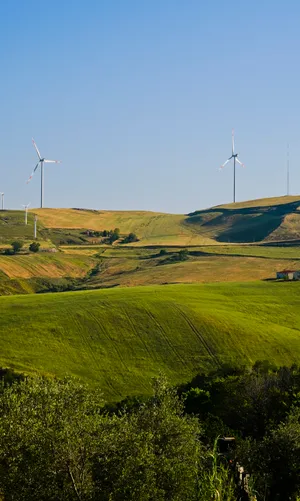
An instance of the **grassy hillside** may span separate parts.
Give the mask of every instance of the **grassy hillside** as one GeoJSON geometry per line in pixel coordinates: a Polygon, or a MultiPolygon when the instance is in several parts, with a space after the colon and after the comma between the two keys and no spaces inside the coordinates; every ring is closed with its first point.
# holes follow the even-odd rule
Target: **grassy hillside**
{"type": "MultiPolygon", "coordinates": [[[[286,268],[296,269],[300,268],[300,247],[289,248],[248,246],[224,246],[190,248],[187,260],[178,262],[180,248],[168,248],[165,255],[161,256],[159,250],[139,249],[137,253],[135,249],[103,249],[99,251],[99,270],[90,277],[85,283],[85,287],[90,288],[109,286],[130,286],[173,283],[190,283],[244,281],[275,278],[276,272],[286,268]]],[[[76,253],[76,248],[71,251],[76,253]]],[[[78,251],[80,256],[80,247],[78,251]]]]}
{"type": "Polygon", "coordinates": [[[295,269],[300,269],[300,247],[296,246],[288,247],[278,247],[246,245],[228,245],[193,247],[188,248],[189,253],[186,261],[178,261],[180,248],[167,248],[164,255],[160,254],[161,249],[134,248],[119,246],[106,247],[105,246],[61,246],[61,251],[54,254],[47,252],[9,256],[0,255],[0,295],[16,293],[29,293],[47,289],[47,282],[67,277],[80,279],[78,283],[74,283],[71,287],[91,289],[116,286],[130,286],[173,283],[192,283],[245,281],[275,278],[276,272],[286,268],[295,269]]]}
{"type": "Polygon", "coordinates": [[[60,253],[50,254],[52,253],[41,253],[37,254],[23,254],[8,256],[0,255],[0,273],[7,278],[29,278],[41,276],[57,278],[65,276],[76,277],[83,277],[94,264],[95,260],[91,257],[82,255],[83,256],[75,255],[71,256],[60,253]]]}
{"type": "Polygon", "coordinates": [[[142,211],[103,211],[68,209],[39,209],[34,211],[38,214],[40,222],[47,228],[67,228],[76,229],[83,228],[101,231],[99,230],[119,228],[122,234],[127,234],[131,232],[136,233],[140,240],[136,245],[195,245],[199,244],[212,243],[210,239],[199,234],[189,227],[185,225],[185,216],[142,211]]]}
{"type": "Polygon", "coordinates": [[[282,197],[258,200],[220,206],[205,210],[196,211],[188,215],[178,215],[139,211],[105,211],[70,209],[40,209],[33,211],[39,215],[40,222],[44,227],[57,229],[68,228],[73,230],[83,228],[98,230],[120,228],[121,233],[135,232],[141,240],[135,245],[203,245],[221,242],[234,242],[238,243],[251,242],[262,242],[266,241],[300,239],[300,196],[295,197],[282,197]]]}
{"type": "Polygon", "coordinates": [[[238,364],[251,363],[258,359],[267,359],[278,364],[300,363],[300,283],[266,283],[260,282],[250,284],[225,284],[164,286],[55,294],[0,297],[0,320],[1,326],[0,349],[0,364],[21,370],[60,375],[70,374],[80,377],[92,383],[99,382],[108,399],[115,399],[130,394],[149,392],[150,378],[163,370],[174,383],[186,380],[203,368],[209,369],[224,363],[238,364]]]}
{"type": "Polygon", "coordinates": [[[234,243],[279,241],[300,239],[300,201],[299,197],[282,197],[279,199],[268,199],[216,207],[208,210],[191,213],[185,222],[192,226],[196,232],[197,228],[204,235],[219,242],[236,242],[234,243]]]}
{"type": "Polygon", "coordinates": [[[5,211],[0,214],[0,247],[8,246],[13,239],[19,238],[25,242],[25,251],[32,239],[34,213],[38,214],[38,239],[45,251],[55,247],[63,251],[52,255],[48,252],[36,255],[0,256],[0,294],[31,292],[38,289],[24,281],[38,277],[52,279],[71,277],[83,277],[97,265],[99,270],[86,279],[84,286],[88,288],[158,284],[233,281],[245,281],[272,278],[276,272],[284,268],[299,268],[300,248],[300,197],[281,197],[220,206],[186,215],[177,215],[138,211],[103,211],[72,209],[37,209],[29,213],[28,225],[24,226],[24,211],[5,211]],[[88,235],[86,230],[108,230],[119,227],[122,236],[135,232],[140,240],[128,247],[117,241],[112,245],[99,245],[100,239],[88,235]],[[190,253],[187,262],[178,262],[175,258],[181,248],[187,248],[190,253]],[[167,257],[160,257],[158,247],[167,249],[167,257]],[[285,243],[285,247],[271,247],[277,241],[285,243]],[[7,283],[8,279],[18,281],[7,283]]]}
{"type": "Polygon", "coordinates": [[[33,238],[34,232],[33,225],[34,227],[34,214],[28,212],[28,223],[29,224],[25,225],[24,211],[11,211],[5,210],[0,212],[0,246],[4,243],[10,242],[14,240],[22,238],[24,240],[33,238]]]}

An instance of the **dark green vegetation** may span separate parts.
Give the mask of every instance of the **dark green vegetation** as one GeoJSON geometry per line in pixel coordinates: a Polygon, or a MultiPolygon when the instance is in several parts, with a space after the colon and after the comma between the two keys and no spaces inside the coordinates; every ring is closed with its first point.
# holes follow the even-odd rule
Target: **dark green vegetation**
{"type": "Polygon", "coordinates": [[[0,491],[4,501],[56,501],[62,500],[103,501],[209,501],[216,499],[223,501],[236,500],[234,483],[227,467],[212,460],[211,453],[200,440],[201,428],[197,419],[184,415],[183,406],[173,390],[169,387],[164,378],[154,381],[153,397],[135,410],[117,415],[104,413],[101,397],[98,392],[86,388],[69,380],[55,381],[40,379],[30,379],[2,388],[0,396],[0,491]]]}
{"type": "Polygon", "coordinates": [[[161,376],[152,381],[152,395],[128,398],[116,405],[105,405],[98,389],[87,387],[70,379],[21,378],[11,372],[1,370],[0,409],[0,494],[5,501],[41,501],[45,500],[120,501],[300,501],[300,370],[298,366],[275,368],[265,361],[255,363],[253,367],[235,369],[225,365],[207,374],[199,374],[190,382],[175,389],[170,387],[165,377],[161,376]],[[224,443],[222,436],[234,437],[229,446],[224,443]],[[246,475],[240,476],[241,464],[246,475]]]}
{"type": "Polygon", "coordinates": [[[38,242],[32,242],[29,246],[29,250],[30,252],[34,252],[34,253],[38,252],[40,247],[40,243],[38,242]]]}
{"type": "Polygon", "coordinates": [[[300,495],[300,371],[299,366],[275,368],[268,361],[256,362],[252,369],[242,368],[235,370],[229,367],[224,367],[208,375],[198,375],[187,385],[181,387],[180,391],[185,397],[185,411],[198,416],[204,429],[204,435],[209,443],[218,435],[236,436],[236,448],[229,453],[229,458],[243,466],[247,473],[251,474],[250,481],[252,491],[256,493],[258,501],[263,500],[277,501],[298,500],[300,495]]]}
{"type": "Polygon", "coordinates": [[[267,359],[277,365],[297,363],[300,358],[300,283],[276,283],[259,282],[242,284],[184,285],[103,290],[39,295],[0,297],[0,317],[1,327],[0,350],[0,364],[28,372],[39,372],[44,374],[75,375],[93,384],[99,382],[107,399],[114,400],[125,396],[150,392],[150,378],[163,370],[172,383],[185,382],[202,369],[210,370],[226,363],[235,366],[254,363],[258,359],[267,359]]]}

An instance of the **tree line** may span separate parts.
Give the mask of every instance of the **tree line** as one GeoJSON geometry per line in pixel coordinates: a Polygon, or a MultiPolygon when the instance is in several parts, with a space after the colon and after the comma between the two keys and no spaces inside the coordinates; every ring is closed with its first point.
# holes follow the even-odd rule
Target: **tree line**
{"type": "MultiPolygon", "coordinates": [[[[90,237],[102,237],[102,243],[110,244],[112,245],[115,241],[120,240],[121,236],[120,229],[118,228],[114,228],[116,229],[98,231],[96,230],[86,230],[82,233],[90,237]]],[[[130,233],[124,236],[123,234],[122,238],[121,243],[125,244],[128,243],[132,243],[138,241],[138,238],[136,234],[132,232],[130,232],[130,233]]]]}
{"type": "MultiPolygon", "coordinates": [[[[19,240],[16,240],[11,243],[11,247],[4,250],[4,254],[7,255],[12,255],[17,254],[21,251],[24,246],[23,242],[19,240]]],[[[35,241],[31,243],[30,243],[28,248],[30,252],[34,253],[38,252],[40,247],[40,243],[35,241]]]]}

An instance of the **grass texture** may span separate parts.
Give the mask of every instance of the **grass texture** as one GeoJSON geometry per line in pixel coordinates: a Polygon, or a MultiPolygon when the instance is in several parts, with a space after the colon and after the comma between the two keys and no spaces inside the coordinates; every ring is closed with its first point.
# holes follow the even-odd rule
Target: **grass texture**
{"type": "Polygon", "coordinates": [[[225,363],[233,365],[251,364],[260,359],[266,359],[278,365],[300,363],[300,283],[278,283],[254,282],[250,283],[173,285],[35,295],[0,297],[0,364],[30,373],[35,372],[60,376],[68,374],[78,377],[92,384],[99,384],[108,400],[115,400],[125,396],[149,392],[152,377],[163,371],[173,383],[184,382],[203,369],[209,370],[225,363]]]}

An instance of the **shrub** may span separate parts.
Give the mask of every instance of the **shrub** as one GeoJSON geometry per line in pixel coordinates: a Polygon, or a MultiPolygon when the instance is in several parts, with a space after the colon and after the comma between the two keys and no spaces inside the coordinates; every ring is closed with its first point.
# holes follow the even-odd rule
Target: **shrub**
{"type": "Polygon", "coordinates": [[[159,256],[165,256],[167,253],[168,252],[164,249],[161,249],[159,253],[159,256]]]}
{"type": "Polygon", "coordinates": [[[35,253],[39,251],[40,245],[40,243],[36,242],[32,242],[29,247],[29,249],[30,251],[35,253]]]}
{"type": "Polygon", "coordinates": [[[7,248],[4,250],[4,254],[7,255],[12,255],[14,254],[14,250],[11,248],[7,248]]]}
{"type": "Polygon", "coordinates": [[[11,243],[12,248],[14,253],[18,253],[20,251],[24,244],[23,243],[23,242],[16,240],[11,243]]]}
{"type": "Polygon", "coordinates": [[[123,243],[130,243],[138,241],[138,238],[136,234],[132,232],[130,233],[123,239],[123,243]]]}
{"type": "Polygon", "coordinates": [[[184,261],[188,259],[188,257],[189,253],[187,249],[183,249],[179,251],[178,256],[179,261],[184,261]]]}

